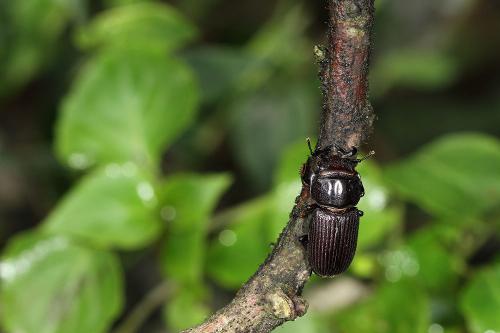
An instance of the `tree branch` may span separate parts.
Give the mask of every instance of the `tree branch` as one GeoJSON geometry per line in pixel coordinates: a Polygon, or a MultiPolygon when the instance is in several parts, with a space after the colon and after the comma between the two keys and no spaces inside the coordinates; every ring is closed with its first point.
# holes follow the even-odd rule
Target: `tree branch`
{"type": "MultiPolygon", "coordinates": [[[[351,147],[357,147],[366,140],[370,132],[374,118],[373,110],[367,99],[368,84],[367,79],[371,30],[374,11],[373,0],[329,0],[330,19],[328,36],[329,49],[316,52],[320,59],[320,76],[324,100],[317,148],[323,148],[333,144],[348,151],[351,147]]],[[[272,252],[257,271],[239,291],[231,302],[200,325],[185,331],[192,333],[250,332],[261,333],[269,332],[286,321],[293,320],[306,313],[307,303],[301,297],[301,292],[311,273],[306,257],[305,249],[298,239],[305,233],[304,226],[310,201],[309,193],[304,187],[296,201],[288,222],[272,252]]]]}
{"type": "Polygon", "coordinates": [[[373,0],[330,0],[329,7],[329,27],[328,38],[329,48],[325,53],[320,72],[324,100],[317,148],[324,148],[334,144],[346,150],[357,147],[367,139],[372,129],[372,125],[375,115],[367,97],[368,87],[368,69],[370,50],[371,34],[374,11],[373,0]]]}

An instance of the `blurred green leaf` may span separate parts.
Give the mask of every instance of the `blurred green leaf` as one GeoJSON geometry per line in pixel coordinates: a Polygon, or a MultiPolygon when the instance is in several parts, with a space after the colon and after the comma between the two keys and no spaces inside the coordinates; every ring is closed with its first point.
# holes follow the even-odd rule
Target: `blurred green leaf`
{"type": "MultiPolygon", "coordinates": [[[[300,170],[302,166],[307,160],[310,153],[307,145],[306,138],[302,139],[286,148],[281,156],[280,160],[275,172],[274,183],[276,185],[293,181],[300,180],[300,170]]],[[[311,139],[313,146],[315,141],[316,140],[311,139]]]]}
{"type": "MultiPolygon", "coordinates": [[[[308,54],[306,50],[312,50],[312,46],[308,40],[306,31],[310,23],[310,18],[303,6],[289,1],[280,1],[271,19],[253,37],[246,47],[248,54],[254,55],[263,62],[275,67],[285,68],[291,70],[309,61],[312,53],[308,54]]],[[[265,81],[271,73],[265,70],[261,70],[253,73],[249,73],[247,85],[265,81]]]]}
{"type": "MultiPolygon", "coordinates": [[[[177,6],[182,9],[182,11],[189,14],[193,19],[197,20],[201,20],[205,19],[209,14],[213,19],[213,11],[217,12],[217,5],[219,5],[222,0],[206,0],[202,1],[196,0],[183,0],[181,1],[177,1],[175,2],[177,6]]],[[[228,14],[238,21],[236,22],[241,22],[238,17],[233,16],[234,12],[225,10],[221,12],[228,14]]],[[[226,25],[232,25],[228,22],[225,22],[226,25]]]]}
{"type": "Polygon", "coordinates": [[[295,203],[295,199],[300,193],[302,185],[301,182],[300,169],[307,159],[309,155],[309,151],[305,140],[300,140],[296,143],[291,145],[283,152],[275,172],[274,179],[274,188],[269,200],[272,200],[271,219],[272,222],[268,224],[269,241],[275,241],[289,220],[289,216],[295,203]]]}
{"type": "Polygon", "coordinates": [[[115,256],[109,252],[90,249],[73,242],[68,238],[61,236],[48,237],[37,234],[26,234],[10,242],[0,262],[0,301],[2,321],[9,332],[39,333],[105,333],[120,312],[123,305],[121,269],[115,256]]]}
{"type": "Polygon", "coordinates": [[[130,163],[121,165],[111,164],[88,175],[69,193],[48,217],[43,228],[52,233],[73,235],[84,238],[102,246],[129,249],[146,245],[155,238],[160,230],[159,218],[156,216],[157,202],[154,185],[148,177],[138,171],[136,166],[130,163]]]}
{"type": "Polygon", "coordinates": [[[232,223],[220,232],[210,245],[208,253],[207,272],[214,280],[224,287],[236,289],[240,287],[256,270],[271,250],[266,231],[266,225],[269,221],[269,201],[265,200],[258,200],[246,204],[240,207],[232,218],[232,223]]]}
{"type": "Polygon", "coordinates": [[[438,225],[434,227],[428,227],[417,233],[412,235],[407,244],[408,249],[415,255],[418,262],[418,280],[422,282],[424,286],[433,292],[433,294],[448,292],[452,291],[456,288],[460,274],[463,269],[465,264],[458,254],[456,249],[452,248],[450,243],[444,233],[448,233],[447,226],[442,226],[438,225]]]}
{"type": "MultiPolygon", "coordinates": [[[[291,5],[287,1],[279,3],[274,14],[261,30],[255,34],[243,50],[233,49],[226,47],[205,47],[194,50],[187,55],[200,77],[206,101],[212,102],[221,97],[225,100],[232,94],[246,93],[251,94],[266,84],[266,90],[269,90],[269,79],[276,79],[275,72],[282,72],[283,76],[296,75],[303,65],[311,65],[306,50],[311,49],[307,44],[306,31],[309,19],[304,9],[298,5],[291,5]]],[[[315,77],[310,76],[314,81],[314,89],[318,83],[315,77]]],[[[236,96],[236,100],[248,98],[244,96],[236,96]]],[[[285,85],[293,82],[288,80],[285,85]]],[[[283,81],[279,85],[284,86],[283,81]]],[[[275,90],[274,86],[271,90],[275,90]]]]}
{"type": "Polygon", "coordinates": [[[170,328],[175,331],[179,331],[196,325],[203,321],[210,313],[210,309],[201,300],[199,293],[193,291],[189,288],[184,288],[180,292],[173,296],[164,309],[167,322],[170,328]]]}
{"type": "Polygon", "coordinates": [[[373,94],[377,96],[384,94],[386,91],[394,87],[403,85],[412,87],[428,89],[436,89],[451,83],[456,77],[459,70],[456,59],[443,53],[420,50],[399,50],[381,57],[375,63],[370,75],[372,83],[371,85],[373,94]]]}
{"type": "Polygon", "coordinates": [[[272,331],[278,333],[322,333],[331,331],[327,326],[323,319],[319,317],[314,315],[314,310],[309,310],[307,315],[298,318],[293,321],[286,322],[281,326],[272,331]]]}
{"type": "Polygon", "coordinates": [[[302,165],[307,159],[309,153],[305,139],[291,145],[285,149],[281,156],[274,175],[274,187],[268,199],[272,202],[270,212],[271,222],[267,225],[269,241],[275,241],[289,220],[289,216],[295,203],[295,199],[300,193],[302,185],[300,175],[300,169],[302,165]]]}
{"type": "Polygon", "coordinates": [[[81,1],[77,0],[66,1],[54,0],[25,0],[21,1],[2,1],[2,19],[0,23],[0,78],[0,96],[28,81],[47,61],[54,53],[58,40],[70,20],[79,15],[82,5],[81,1]]]}
{"type": "Polygon", "coordinates": [[[78,43],[82,48],[92,48],[98,46],[109,46],[144,48],[153,47],[162,50],[171,50],[179,47],[191,40],[195,36],[196,32],[195,28],[170,5],[151,2],[142,2],[116,7],[99,14],[89,25],[82,28],[77,37],[78,43]]]}
{"type": "Polygon", "coordinates": [[[316,115],[309,110],[319,109],[320,105],[317,84],[317,78],[313,75],[304,78],[302,71],[305,65],[310,64],[307,54],[301,51],[308,50],[305,30],[308,25],[307,15],[301,6],[286,1],[279,4],[273,16],[247,45],[245,52],[252,60],[238,80],[232,102],[227,109],[230,119],[231,138],[234,152],[240,165],[252,180],[251,184],[254,190],[266,189],[272,180],[272,171],[276,165],[278,155],[275,153],[281,151],[289,144],[310,134],[316,115]]]}
{"type": "Polygon", "coordinates": [[[296,197],[300,194],[301,186],[302,186],[301,181],[297,179],[294,181],[284,182],[275,187],[268,199],[270,203],[269,213],[270,221],[266,224],[268,239],[270,243],[276,241],[279,235],[288,222],[291,211],[295,204],[296,197]]]}
{"type": "Polygon", "coordinates": [[[219,100],[226,100],[230,92],[234,91],[243,82],[242,78],[249,69],[255,69],[255,56],[251,56],[239,49],[225,46],[205,46],[188,51],[185,55],[186,60],[197,74],[199,78],[203,100],[208,103],[215,102],[219,100]]]}
{"type": "Polygon", "coordinates": [[[360,228],[358,238],[358,249],[363,250],[375,245],[398,229],[403,220],[403,211],[402,207],[392,202],[392,194],[382,178],[381,172],[378,166],[372,161],[367,160],[359,164],[357,170],[361,176],[365,190],[365,196],[359,201],[358,208],[365,213],[360,221],[360,228]]]}
{"type": "Polygon", "coordinates": [[[418,333],[427,332],[429,325],[428,300],[425,294],[420,289],[406,281],[402,281],[394,284],[388,283],[383,285],[367,300],[360,304],[356,304],[349,309],[341,312],[335,316],[335,320],[340,328],[339,332],[376,333],[418,333]]]}
{"type": "Polygon", "coordinates": [[[408,247],[416,257],[418,264],[418,269],[417,278],[421,280],[426,288],[434,293],[434,295],[438,293],[451,292],[456,288],[460,272],[464,264],[462,260],[458,255],[457,250],[451,247],[444,234],[446,226],[437,226],[433,228],[431,227],[426,228],[412,236],[408,241],[408,247]]]}
{"type": "Polygon", "coordinates": [[[477,273],[467,285],[461,296],[461,307],[467,321],[468,326],[472,333],[479,333],[496,331],[500,331],[500,318],[499,314],[500,304],[500,262],[497,261],[496,264],[477,273]]]}
{"type": "MultiPolygon", "coordinates": [[[[232,104],[230,109],[231,119],[231,135],[234,152],[242,168],[248,173],[248,177],[253,180],[252,185],[258,189],[265,188],[272,180],[272,172],[275,168],[279,158],[276,152],[281,152],[290,144],[305,137],[310,133],[313,122],[313,116],[310,110],[318,108],[316,94],[305,82],[293,86],[288,85],[286,91],[278,87],[262,90],[257,93],[240,98],[232,104]]],[[[300,166],[297,164],[297,173],[300,166]]]]}
{"type": "MultiPolygon", "coordinates": [[[[307,45],[306,31],[309,20],[305,11],[300,5],[293,5],[289,2],[284,1],[279,3],[274,14],[261,30],[255,34],[243,50],[233,49],[226,47],[203,47],[189,52],[187,56],[199,74],[206,102],[212,102],[221,97],[225,100],[232,95],[236,95],[236,100],[248,98],[245,94],[252,94],[264,84],[269,91],[269,79],[276,79],[275,72],[279,72],[289,80],[289,75],[295,75],[302,70],[301,66],[310,65],[308,54],[304,51],[312,48],[307,45]],[[237,95],[243,93],[242,97],[237,95]]],[[[317,78],[311,75],[311,82],[316,89],[317,83],[317,78]]],[[[286,83],[281,82],[280,87],[294,81],[286,81],[286,83]]],[[[303,81],[303,76],[301,72],[300,77],[303,81]]]]}
{"type": "Polygon", "coordinates": [[[441,138],[426,146],[405,161],[394,164],[386,168],[385,176],[389,184],[410,200],[414,202],[435,216],[444,217],[452,217],[459,222],[467,218],[476,216],[497,205],[500,200],[500,142],[494,138],[480,134],[453,134],[441,138]]]}
{"type": "Polygon", "coordinates": [[[348,271],[359,277],[364,278],[373,278],[378,267],[377,258],[375,254],[371,252],[357,251],[353,261],[348,271]]]}
{"type": "Polygon", "coordinates": [[[191,71],[182,63],[162,55],[137,52],[105,52],[89,63],[76,81],[71,91],[63,104],[56,130],[56,147],[60,157],[72,167],[82,169],[97,163],[136,161],[140,164],[156,165],[160,155],[175,138],[193,121],[196,111],[198,99],[198,90],[191,71]]]}
{"type": "Polygon", "coordinates": [[[386,250],[378,255],[377,261],[385,268],[384,276],[386,281],[393,282],[408,280],[413,283],[416,283],[414,278],[418,273],[420,268],[419,263],[415,254],[412,250],[404,248],[400,248],[396,250],[386,250]]]}
{"type": "Polygon", "coordinates": [[[141,3],[154,1],[156,0],[103,0],[103,2],[107,8],[108,7],[123,6],[132,4],[137,3],[141,3]]]}
{"type": "Polygon", "coordinates": [[[161,266],[165,274],[181,283],[198,283],[202,277],[204,259],[206,251],[205,239],[207,232],[207,226],[210,214],[223,192],[227,189],[231,182],[230,178],[227,174],[207,175],[185,174],[187,175],[177,175],[167,178],[161,190],[160,200],[163,206],[162,214],[168,223],[168,235],[162,250],[161,266]]]}

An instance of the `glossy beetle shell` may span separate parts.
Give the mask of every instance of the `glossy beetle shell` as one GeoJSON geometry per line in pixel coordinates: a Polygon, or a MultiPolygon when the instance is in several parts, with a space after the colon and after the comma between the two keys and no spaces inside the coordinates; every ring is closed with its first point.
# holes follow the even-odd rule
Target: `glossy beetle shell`
{"type": "Polygon", "coordinates": [[[341,178],[313,177],[311,185],[311,197],[320,205],[338,208],[344,208],[356,205],[364,194],[364,189],[360,179],[357,175],[346,178],[341,178]]]}
{"type": "Polygon", "coordinates": [[[307,248],[308,259],[312,269],[315,273],[321,276],[333,276],[344,272],[349,266],[353,259],[356,249],[358,233],[360,212],[354,207],[346,211],[337,213],[320,207],[313,211],[309,227],[309,232],[307,248]]]}

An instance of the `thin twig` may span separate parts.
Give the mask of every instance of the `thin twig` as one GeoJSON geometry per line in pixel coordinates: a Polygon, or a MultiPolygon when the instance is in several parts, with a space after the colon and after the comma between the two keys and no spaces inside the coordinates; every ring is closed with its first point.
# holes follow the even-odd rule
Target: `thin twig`
{"type": "MultiPolygon", "coordinates": [[[[371,130],[374,117],[373,111],[367,99],[368,84],[367,79],[371,29],[373,20],[373,0],[329,0],[330,19],[329,26],[329,49],[315,53],[320,56],[320,79],[322,83],[324,100],[317,148],[335,145],[346,150],[358,146],[366,140],[371,130]]],[[[192,333],[252,332],[259,333],[269,332],[286,321],[293,320],[306,313],[307,304],[301,297],[302,290],[311,273],[304,248],[299,239],[304,233],[304,226],[311,200],[307,189],[303,188],[300,194],[297,198],[288,223],[279,238],[272,252],[258,270],[239,291],[231,302],[200,325],[185,331],[192,333]]]]}
{"type": "Polygon", "coordinates": [[[168,297],[172,294],[173,290],[172,286],[166,281],[161,281],[158,285],[151,289],[145,297],[140,301],[126,318],[112,333],[137,333],[141,326],[151,315],[157,308],[164,304],[168,297]]]}

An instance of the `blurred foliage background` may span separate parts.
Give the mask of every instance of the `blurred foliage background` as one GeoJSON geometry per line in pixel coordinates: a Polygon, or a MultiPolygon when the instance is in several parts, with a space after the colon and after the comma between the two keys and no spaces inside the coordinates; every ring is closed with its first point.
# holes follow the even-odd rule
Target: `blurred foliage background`
{"type": "MultiPolygon", "coordinates": [[[[0,331],[7,333],[88,333],[175,332],[199,322],[228,301],[265,258],[285,223],[300,187],[298,168],[308,155],[304,138],[316,134],[321,99],[311,48],[325,41],[326,13],[324,1],[203,0],[147,1],[119,0],[20,0],[0,2],[0,331]]],[[[280,328],[276,332],[500,333],[500,61],[500,3],[492,0],[397,1],[377,0],[371,79],[371,98],[378,116],[375,132],[368,147],[376,150],[378,156],[359,167],[367,192],[359,206],[364,211],[357,254],[350,270],[338,278],[326,280],[313,277],[304,292],[311,305],[307,315],[280,328]]]]}

